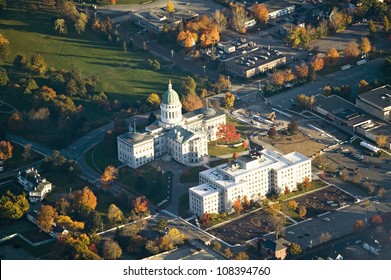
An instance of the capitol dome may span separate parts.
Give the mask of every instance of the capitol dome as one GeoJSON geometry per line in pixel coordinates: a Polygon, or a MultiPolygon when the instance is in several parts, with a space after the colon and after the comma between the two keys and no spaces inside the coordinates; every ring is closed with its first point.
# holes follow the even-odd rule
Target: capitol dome
{"type": "Polygon", "coordinates": [[[166,105],[176,105],[181,104],[178,93],[173,89],[172,90],[172,86],[171,81],[169,81],[168,88],[166,92],[164,94],[162,98],[162,103],[166,105]]]}

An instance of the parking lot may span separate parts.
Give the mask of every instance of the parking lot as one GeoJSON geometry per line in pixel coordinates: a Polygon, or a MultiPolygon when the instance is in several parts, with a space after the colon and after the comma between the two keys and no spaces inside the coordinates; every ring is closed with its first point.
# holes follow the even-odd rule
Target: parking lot
{"type": "Polygon", "coordinates": [[[355,200],[355,198],[337,188],[333,186],[331,186],[299,197],[294,199],[299,205],[299,207],[303,205],[305,206],[307,211],[306,218],[314,218],[324,213],[332,211],[336,211],[338,208],[352,204],[355,200]]]}
{"type": "Polygon", "coordinates": [[[221,226],[220,226],[207,231],[218,238],[232,245],[240,244],[244,244],[248,240],[252,239],[257,238],[274,230],[272,225],[270,221],[269,214],[264,210],[260,209],[243,217],[234,220],[221,226]]]}

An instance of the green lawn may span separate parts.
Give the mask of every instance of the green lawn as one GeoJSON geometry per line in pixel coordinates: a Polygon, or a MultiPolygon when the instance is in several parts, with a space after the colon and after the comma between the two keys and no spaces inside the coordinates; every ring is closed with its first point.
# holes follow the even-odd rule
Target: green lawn
{"type": "Polygon", "coordinates": [[[287,205],[287,202],[285,202],[280,204],[281,206],[281,212],[282,212],[286,215],[297,221],[298,221],[298,222],[303,220],[304,219],[300,217],[298,213],[289,209],[287,205]]]}
{"type": "Polygon", "coordinates": [[[102,141],[100,143],[96,145],[85,154],[85,159],[87,163],[87,164],[101,172],[103,172],[103,171],[107,166],[112,165],[116,167],[120,165],[122,163],[117,160],[117,154],[116,150],[110,149],[105,148],[105,147],[102,141]],[[94,161],[95,165],[93,163],[94,161]]]}
{"type": "Polygon", "coordinates": [[[236,127],[237,131],[245,131],[251,128],[251,126],[247,124],[241,122],[227,115],[226,118],[226,123],[229,125],[234,124],[236,127]]]}
{"type": "Polygon", "coordinates": [[[217,146],[216,147],[215,142],[209,142],[208,145],[208,154],[211,156],[219,156],[229,154],[233,155],[232,154],[235,152],[242,152],[247,150],[248,149],[244,149],[242,146],[234,147],[223,147],[217,146]]]}
{"type": "MultiPolygon", "coordinates": [[[[143,98],[151,92],[161,92],[165,90],[169,79],[173,80],[174,87],[179,88],[179,79],[184,73],[171,70],[152,71],[148,67],[147,59],[153,57],[147,52],[140,51],[124,53],[120,48],[108,45],[105,40],[100,39],[99,34],[88,31],[80,35],[73,32],[69,26],[69,34],[65,36],[58,36],[53,33],[52,13],[37,12],[33,17],[24,11],[24,7],[29,0],[17,0],[9,2],[7,11],[3,12],[0,21],[1,32],[9,39],[11,46],[11,53],[3,64],[6,66],[10,66],[15,56],[20,53],[30,57],[33,53],[41,53],[50,67],[70,69],[75,64],[87,75],[96,75],[99,79],[95,91],[104,91],[112,99],[131,102],[143,98]]],[[[12,105],[18,106],[18,103],[12,105]]]]}
{"type": "Polygon", "coordinates": [[[33,151],[31,151],[31,158],[27,160],[23,160],[22,154],[24,150],[23,146],[18,145],[20,144],[12,143],[13,148],[12,157],[6,161],[5,162],[5,169],[8,170],[12,170],[26,165],[42,159],[43,157],[39,154],[33,151]]]}

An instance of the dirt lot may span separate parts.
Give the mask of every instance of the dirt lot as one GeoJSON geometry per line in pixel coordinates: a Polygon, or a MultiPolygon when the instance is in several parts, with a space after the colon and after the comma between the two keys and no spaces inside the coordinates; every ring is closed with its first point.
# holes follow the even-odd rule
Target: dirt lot
{"type": "Polygon", "coordinates": [[[271,139],[267,136],[261,138],[261,140],[274,145],[278,149],[285,153],[288,153],[296,151],[306,156],[311,156],[315,154],[325,147],[325,145],[310,139],[299,132],[298,134],[294,135],[289,135],[277,134],[276,139],[271,139]]]}
{"type": "Polygon", "coordinates": [[[342,191],[334,186],[330,186],[330,187],[308,194],[302,196],[294,199],[300,205],[298,206],[304,205],[307,211],[306,218],[314,218],[321,214],[325,213],[329,211],[335,211],[342,206],[354,203],[355,199],[351,196],[342,191]]]}
{"type": "MultiPolygon", "coordinates": [[[[269,214],[264,210],[260,209],[260,210],[252,213],[246,216],[223,225],[207,231],[215,236],[228,243],[233,245],[238,244],[243,244],[247,241],[256,238],[260,237],[261,235],[274,231],[269,218],[269,214]]],[[[286,221],[289,222],[289,220],[286,221]]]]}

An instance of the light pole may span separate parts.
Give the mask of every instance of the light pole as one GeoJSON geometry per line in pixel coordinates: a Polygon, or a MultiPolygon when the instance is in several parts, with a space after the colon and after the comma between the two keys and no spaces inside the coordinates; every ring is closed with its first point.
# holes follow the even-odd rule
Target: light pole
{"type": "Polygon", "coordinates": [[[171,54],[172,60],[174,55],[174,50],[171,50],[171,54]]]}
{"type": "Polygon", "coordinates": [[[206,67],[207,66],[203,65],[203,70],[205,78],[207,79],[206,72],[206,67]]]}

